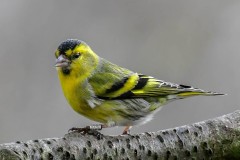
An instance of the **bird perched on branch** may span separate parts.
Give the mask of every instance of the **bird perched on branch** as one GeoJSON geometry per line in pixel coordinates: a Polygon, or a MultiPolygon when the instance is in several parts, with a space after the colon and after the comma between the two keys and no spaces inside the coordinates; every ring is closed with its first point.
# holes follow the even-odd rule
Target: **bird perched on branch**
{"type": "Polygon", "coordinates": [[[94,121],[101,122],[98,125],[88,126],[84,128],[74,128],[71,130],[77,130],[85,132],[93,129],[98,130],[109,127],[118,126],[126,126],[122,134],[127,134],[132,126],[146,123],[151,120],[153,116],[162,106],[171,101],[199,95],[211,96],[224,94],[212,92],[207,92],[203,90],[189,86],[176,84],[159,80],[149,76],[128,70],[110,62],[98,56],[85,42],[75,39],[68,39],[60,44],[55,53],[56,59],[55,67],[57,68],[58,76],[65,96],[68,102],[73,109],[80,114],[94,121]]]}

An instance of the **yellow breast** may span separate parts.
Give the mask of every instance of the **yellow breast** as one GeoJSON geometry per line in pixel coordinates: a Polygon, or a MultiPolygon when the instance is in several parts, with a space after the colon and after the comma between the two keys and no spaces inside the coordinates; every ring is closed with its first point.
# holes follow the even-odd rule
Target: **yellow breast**
{"type": "Polygon", "coordinates": [[[86,102],[86,97],[84,96],[88,96],[89,92],[88,94],[87,88],[82,87],[80,86],[84,84],[83,80],[80,79],[70,75],[66,76],[59,70],[58,73],[59,78],[62,88],[64,95],[71,106],[76,112],[83,114],[89,110],[91,110],[91,107],[88,106],[86,102]]]}

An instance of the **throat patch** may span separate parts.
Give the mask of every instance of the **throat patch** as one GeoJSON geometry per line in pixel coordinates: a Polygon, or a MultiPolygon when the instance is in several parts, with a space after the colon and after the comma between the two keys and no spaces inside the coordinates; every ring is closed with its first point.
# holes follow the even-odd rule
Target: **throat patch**
{"type": "Polygon", "coordinates": [[[69,75],[70,73],[70,69],[68,68],[62,68],[62,71],[64,75],[69,75]]]}

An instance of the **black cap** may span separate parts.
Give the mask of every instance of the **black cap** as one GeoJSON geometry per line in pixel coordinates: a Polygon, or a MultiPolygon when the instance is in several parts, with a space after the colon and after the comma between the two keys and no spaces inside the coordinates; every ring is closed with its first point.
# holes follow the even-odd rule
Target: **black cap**
{"type": "Polygon", "coordinates": [[[64,54],[67,50],[71,49],[72,50],[83,41],[75,39],[67,39],[67,40],[63,42],[59,45],[58,49],[60,53],[60,54],[64,54]]]}

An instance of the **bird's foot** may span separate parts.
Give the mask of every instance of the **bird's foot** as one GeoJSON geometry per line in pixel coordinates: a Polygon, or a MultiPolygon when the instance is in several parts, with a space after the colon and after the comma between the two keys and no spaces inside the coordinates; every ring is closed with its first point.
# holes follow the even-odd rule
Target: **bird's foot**
{"type": "Polygon", "coordinates": [[[89,134],[93,134],[91,133],[96,132],[100,133],[96,130],[102,130],[103,126],[100,124],[95,124],[97,125],[87,126],[83,128],[80,128],[74,127],[68,130],[68,132],[75,132],[75,131],[80,133],[84,134],[84,135],[88,133],[89,134]]]}
{"type": "Polygon", "coordinates": [[[122,134],[123,135],[130,135],[130,130],[132,126],[126,126],[122,134]]]}
{"type": "Polygon", "coordinates": [[[84,134],[88,133],[90,130],[89,126],[85,126],[87,127],[81,128],[74,127],[69,129],[68,132],[78,132],[84,134]]]}
{"type": "Polygon", "coordinates": [[[122,134],[123,135],[130,135],[130,131],[126,131],[124,130],[122,134]]]}
{"type": "Polygon", "coordinates": [[[68,130],[68,132],[78,132],[84,135],[86,135],[86,134],[95,136],[98,140],[102,139],[103,136],[104,135],[99,132],[97,132],[103,128],[103,125],[99,124],[96,125],[88,126],[87,126],[83,128],[80,128],[74,127],[68,130]]]}

